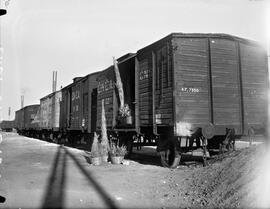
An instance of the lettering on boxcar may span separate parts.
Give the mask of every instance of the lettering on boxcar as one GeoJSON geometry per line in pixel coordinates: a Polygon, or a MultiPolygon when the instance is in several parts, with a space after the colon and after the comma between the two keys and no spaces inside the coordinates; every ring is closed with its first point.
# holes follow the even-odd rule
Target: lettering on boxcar
{"type": "Polygon", "coordinates": [[[107,80],[102,81],[98,83],[98,93],[103,93],[101,92],[110,91],[108,90],[113,89],[114,85],[114,82],[111,80],[105,79],[107,80]]]}
{"type": "Polygon", "coordinates": [[[104,83],[99,82],[98,85],[98,93],[100,93],[104,91],[104,83]]]}
{"type": "Polygon", "coordinates": [[[181,87],[180,90],[181,92],[194,93],[199,93],[200,91],[200,89],[199,88],[191,87],[181,87]]]}
{"type": "Polygon", "coordinates": [[[149,77],[149,70],[142,70],[141,72],[140,70],[139,76],[140,80],[148,79],[149,77]]]}
{"type": "Polygon", "coordinates": [[[105,105],[107,105],[112,103],[112,97],[105,98],[105,102],[104,100],[105,105]]]}
{"type": "Polygon", "coordinates": [[[76,93],[72,92],[72,102],[75,98],[75,94],[76,93]]]}
{"type": "Polygon", "coordinates": [[[79,91],[77,90],[75,91],[73,91],[72,94],[72,101],[76,100],[74,99],[79,99],[80,98],[79,91]]]}
{"type": "Polygon", "coordinates": [[[260,99],[258,98],[262,99],[266,98],[266,93],[264,91],[260,91],[253,89],[251,90],[249,90],[248,93],[252,98],[257,98],[260,99]]]}
{"type": "Polygon", "coordinates": [[[255,90],[249,90],[249,94],[252,95],[256,95],[257,93],[257,91],[255,90]]]}
{"type": "Polygon", "coordinates": [[[156,124],[161,124],[162,122],[161,118],[161,114],[156,114],[156,124]]]}

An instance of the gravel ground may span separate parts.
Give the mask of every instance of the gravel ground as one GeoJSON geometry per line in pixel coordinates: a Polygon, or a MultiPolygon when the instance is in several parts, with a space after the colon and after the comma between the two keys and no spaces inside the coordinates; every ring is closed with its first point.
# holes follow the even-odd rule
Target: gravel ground
{"type": "Polygon", "coordinates": [[[124,165],[113,165],[109,163],[101,166],[90,165],[85,157],[85,152],[72,148],[62,148],[57,145],[30,138],[9,134],[4,134],[4,139],[0,149],[4,152],[0,154],[4,158],[1,167],[0,194],[8,198],[5,204],[0,204],[0,208],[17,208],[21,207],[32,208],[46,207],[71,208],[189,208],[235,208],[254,208],[270,206],[265,194],[269,194],[269,177],[267,168],[270,160],[266,159],[268,155],[264,144],[259,144],[248,147],[246,142],[237,142],[236,151],[217,156],[209,160],[209,165],[204,167],[199,163],[190,163],[186,165],[179,165],[177,169],[170,169],[159,166],[159,159],[154,146],[140,151],[135,151],[132,160],[126,160],[124,165]]]}

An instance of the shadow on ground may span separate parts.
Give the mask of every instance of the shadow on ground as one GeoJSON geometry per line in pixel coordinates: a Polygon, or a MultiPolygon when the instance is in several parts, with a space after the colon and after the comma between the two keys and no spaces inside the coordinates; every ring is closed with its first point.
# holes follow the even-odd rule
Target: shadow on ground
{"type": "Polygon", "coordinates": [[[65,208],[65,195],[66,181],[67,161],[67,157],[71,158],[74,162],[80,172],[85,176],[89,183],[91,188],[88,189],[94,189],[100,196],[104,201],[106,205],[106,208],[118,208],[109,196],[109,195],[103,188],[95,179],[88,170],[86,170],[75,156],[66,148],[62,146],[59,146],[57,152],[55,156],[54,161],[48,182],[44,197],[43,203],[41,208],[65,208]]]}
{"type": "Polygon", "coordinates": [[[48,182],[44,200],[42,208],[63,208],[65,197],[66,174],[66,152],[59,146],[57,151],[50,176],[48,182]]]}
{"type": "MultiPolygon", "coordinates": [[[[140,150],[137,149],[136,145],[134,145],[132,154],[126,159],[131,160],[132,160],[141,164],[148,165],[161,166],[160,157],[156,151],[156,150],[157,149],[152,146],[149,147],[145,146],[140,150]]],[[[88,144],[74,144],[68,143],[64,142],[66,143],[61,144],[67,147],[70,147],[78,149],[85,151],[90,151],[90,145],[88,144]]],[[[85,160],[89,163],[90,163],[90,159],[87,157],[85,157],[85,160]]],[[[55,143],[51,141],[49,141],[47,142],[53,143],[55,143]]]]}
{"type": "Polygon", "coordinates": [[[135,149],[137,148],[133,148],[133,151],[129,159],[137,162],[141,164],[150,165],[161,166],[160,159],[160,157],[156,151],[156,149],[151,147],[144,147],[140,150],[135,149]]]}

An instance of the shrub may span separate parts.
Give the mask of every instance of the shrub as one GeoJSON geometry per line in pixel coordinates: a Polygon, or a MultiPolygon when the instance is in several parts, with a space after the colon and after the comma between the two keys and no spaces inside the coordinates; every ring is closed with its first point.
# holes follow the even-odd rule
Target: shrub
{"type": "Polygon", "coordinates": [[[100,148],[99,148],[100,146],[98,140],[98,136],[95,132],[94,135],[93,143],[91,148],[90,157],[100,157],[101,155],[100,148]]]}
{"type": "Polygon", "coordinates": [[[91,151],[90,154],[91,159],[92,158],[96,157],[100,157],[101,155],[102,154],[98,151],[91,151]]]}
{"type": "Polygon", "coordinates": [[[125,155],[127,152],[126,146],[121,145],[123,146],[121,146],[115,145],[113,142],[110,146],[110,151],[109,149],[110,156],[125,156],[125,155]]]}

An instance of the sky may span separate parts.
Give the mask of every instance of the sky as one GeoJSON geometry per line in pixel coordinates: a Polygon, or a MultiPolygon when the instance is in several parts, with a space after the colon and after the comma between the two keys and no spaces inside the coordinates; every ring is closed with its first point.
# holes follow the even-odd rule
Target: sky
{"type": "MultiPolygon", "coordinates": [[[[3,69],[0,90],[0,119],[14,119],[16,110],[21,108],[21,95],[24,94],[24,105],[38,104],[40,99],[52,92],[52,75],[54,70],[58,71],[57,90],[71,83],[74,77],[86,75],[93,72],[102,70],[112,64],[112,56],[119,57],[130,52],[135,52],[141,48],[158,40],[173,32],[194,33],[225,33],[257,41],[267,48],[267,15],[270,11],[267,7],[268,0],[45,0],[9,0],[7,9],[8,14],[0,17],[1,31],[1,44],[3,48],[3,58],[2,65],[3,69]],[[11,106],[11,113],[10,118],[7,111],[11,106]]],[[[0,1],[3,8],[5,0],[0,1]]]]}

